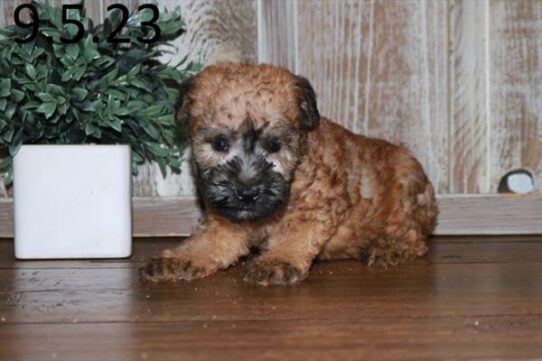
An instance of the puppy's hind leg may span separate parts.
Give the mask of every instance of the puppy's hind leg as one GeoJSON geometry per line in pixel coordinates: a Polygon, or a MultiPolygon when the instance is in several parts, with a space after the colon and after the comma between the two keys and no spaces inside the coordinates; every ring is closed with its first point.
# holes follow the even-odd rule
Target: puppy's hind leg
{"type": "Polygon", "coordinates": [[[154,282],[174,282],[180,280],[191,280],[205,277],[221,269],[226,268],[236,262],[240,257],[249,253],[248,238],[243,228],[226,220],[209,218],[195,234],[186,240],[177,248],[164,251],[161,256],[151,259],[140,271],[140,276],[143,281],[154,282]]]}
{"type": "Polygon", "coordinates": [[[418,163],[416,162],[410,169],[406,168],[402,175],[399,172],[397,184],[390,200],[391,204],[390,211],[384,231],[380,238],[374,240],[365,253],[368,258],[368,265],[393,266],[416,258],[425,254],[428,250],[427,243],[428,237],[435,226],[438,209],[433,189],[418,163]]]}

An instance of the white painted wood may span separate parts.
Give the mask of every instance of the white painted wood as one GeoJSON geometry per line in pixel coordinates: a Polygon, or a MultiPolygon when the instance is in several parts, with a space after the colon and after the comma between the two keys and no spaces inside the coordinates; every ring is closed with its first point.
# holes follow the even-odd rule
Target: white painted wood
{"type": "Polygon", "coordinates": [[[484,193],[489,192],[488,172],[488,137],[491,130],[488,126],[488,56],[487,52],[488,40],[487,26],[488,18],[488,0],[473,1],[463,0],[456,0],[451,3],[450,25],[451,57],[451,86],[450,103],[451,107],[450,132],[450,193],[484,193]]]}
{"type": "Polygon", "coordinates": [[[525,169],[534,176],[534,190],[542,193],[542,1],[522,0],[511,1],[505,0],[498,0],[489,2],[490,25],[488,30],[490,34],[490,92],[490,164],[489,168],[490,190],[496,191],[501,178],[510,171],[525,169]]]}
{"type": "Polygon", "coordinates": [[[293,0],[273,1],[258,0],[258,63],[267,63],[284,67],[295,73],[297,68],[297,18],[296,20],[298,2],[293,0]]]}

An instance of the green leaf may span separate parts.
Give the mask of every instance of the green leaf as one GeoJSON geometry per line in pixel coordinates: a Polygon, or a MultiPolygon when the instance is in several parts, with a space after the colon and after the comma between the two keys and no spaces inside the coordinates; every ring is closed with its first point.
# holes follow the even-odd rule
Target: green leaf
{"type": "Polygon", "coordinates": [[[72,78],[73,74],[73,69],[68,69],[62,73],[61,79],[63,82],[67,82],[68,81],[72,78]]]}
{"type": "Polygon", "coordinates": [[[90,135],[94,134],[96,130],[97,129],[95,125],[90,122],[87,122],[85,126],[85,133],[87,136],[90,135]]]}
{"type": "Polygon", "coordinates": [[[56,108],[56,104],[54,103],[42,103],[36,110],[36,112],[41,113],[42,113],[45,115],[46,119],[50,118],[51,116],[54,112],[56,108]]]}
{"type": "Polygon", "coordinates": [[[156,118],[156,122],[163,125],[168,125],[175,124],[175,118],[173,114],[170,114],[162,116],[156,118]]]}
{"type": "Polygon", "coordinates": [[[21,127],[15,134],[13,137],[11,144],[9,146],[9,152],[12,157],[16,155],[22,144],[23,140],[23,130],[21,127]]]}
{"type": "Polygon", "coordinates": [[[128,76],[131,77],[136,75],[140,73],[142,67],[141,64],[138,64],[129,71],[128,76]]]}
{"type": "Polygon", "coordinates": [[[75,96],[76,100],[81,101],[82,101],[87,97],[88,93],[89,92],[85,89],[80,87],[76,87],[72,89],[72,92],[75,96]]]}
{"type": "Polygon", "coordinates": [[[129,81],[130,84],[141,89],[145,90],[149,93],[153,91],[142,81],[140,79],[134,78],[129,81]]]}
{"type": "Polygon", "coordinates": [[[23,92],[16,89],[12,89],[11,92],[11,93],[13,97],[16,102],[20,102],[24,98],[24,94],[23,92]]]}
{"type": "Polygon", "coordinates": [[[66,46],[65,50],[65,54],[73,60],[77,59],[77,58],[79,54],[79,45],[74,43],[75,44],[70,44],[66,46]]]}
{"type": "Polygon", "coordinates": [[[27,63],[26,65],[25,63],[25,71],[29,78],[33,80],[36,80],[36,72],[35,67],[31,64],[27,63]]]}
{"type": "Polygon", "coordinates": [[[3,99],[0,99],[0,111],[4,111],[6,109],[7,101],[5,98],[1,98],[3,99]]]}
{"type": "Polygon", "coordinates": [[[9,129],[3,136],[2,138],[7,142],[11,142],[12,139],[14,134],[14,129],[9,129]]]}
{"type": "Polygon", "coordinates": [[[7,107],[4,114],[7,119],[11,119],[15,113],[16,111],[16,104],[12,103],[8,103],[7,107]]]}
{"type": "Polygon", "coordinates": [[[149,123],[147,124],[142,124],[142,126],[146,133],[154,140],[160,141],[159,140],[160,132],[151,124],[149,123]]]}
{"type": "Polygon", "coordinates": [[[159,115],[163,110],[163,105],[153,105],[144,110],[143,113],[145,117],[153,117],[159,115]]]}
{"type": "Polygon", "coordinates": [[[126,106],[127,110],[131,113],[143,109],[148,106],[144,102],[137,100],[132,100],[134,101],[129,101],[127,105],[126,106]]]}
{"type": "Polygon", "coordinates": [[[87,68],[85,67],[87,66],[82,66],[80,67],[74,71],[73,75],[73,79],[77,81],[81,80],[82,77],[85,73],[87,68]]]}
{"type": "Polygon", "coordinates": [[[57,106],[57,110],[60,115],[65,115],[67,111],[68,107],[68,104],[65,102],[57,106]]]}
{"type": "Polygon", "coordinates": [[[121,132],[122,128],[122,123],[120,119],[116,118],[109,122],[108,123],[109,126],[115,130],[119,132],[121,132]]]}
{"type": "Polygon", "coordinates": [[[159,157],[163,157],[168,155],[168,151],[160,146],[161,145],[151,143],[147,143],[148,146],[150,151],[155,155],[159,157]]]}
{"type": "Polygon", "coordinates": [[[6,97],[10,95],[11,87],[11,79],[3,79],[1,80],[0,81],[0,97],[6,97]]]}
{"type": "Polygon", "coordinates": [[[47,93],[41,92],[42,93],[38,93],[37,96],[43,102],[48,102],[52,103],[56,102],[54,97],[47,93]]]}
{"type": "Polygon", "coordinates": [[[96,44],[94,43],[92,34],[90,34],[85,38],[83,48],[83,54],[85,59],[87,63],[89,63],[94,60],[100,58],[100,54],[97,50],[96,44]]]}

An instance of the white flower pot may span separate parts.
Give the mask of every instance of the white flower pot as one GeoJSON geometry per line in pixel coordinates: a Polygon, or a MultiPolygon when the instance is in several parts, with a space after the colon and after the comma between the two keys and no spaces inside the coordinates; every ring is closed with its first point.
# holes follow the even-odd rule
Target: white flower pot
{"type": "Polygon", "coordinates": [[[131,148],[126,145],[23,145],[14,158],[14,203],[15,225],[15,257],[21,259],[86,258],[118,258],[130,256],[132,248],[131,231],[131,148]]]}

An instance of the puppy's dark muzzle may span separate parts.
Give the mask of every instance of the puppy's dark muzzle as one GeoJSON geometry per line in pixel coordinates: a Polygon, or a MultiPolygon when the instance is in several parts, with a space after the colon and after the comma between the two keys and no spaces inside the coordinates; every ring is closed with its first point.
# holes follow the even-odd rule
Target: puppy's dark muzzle
{"type": "Polygon", "coordinates": [[[261,198],[262,192],[260,187],[258,186],[240,186],[242,187],[237,187],[235,190],[235,195],[239,201],[249,204],[254,202],[261,198]]]}

